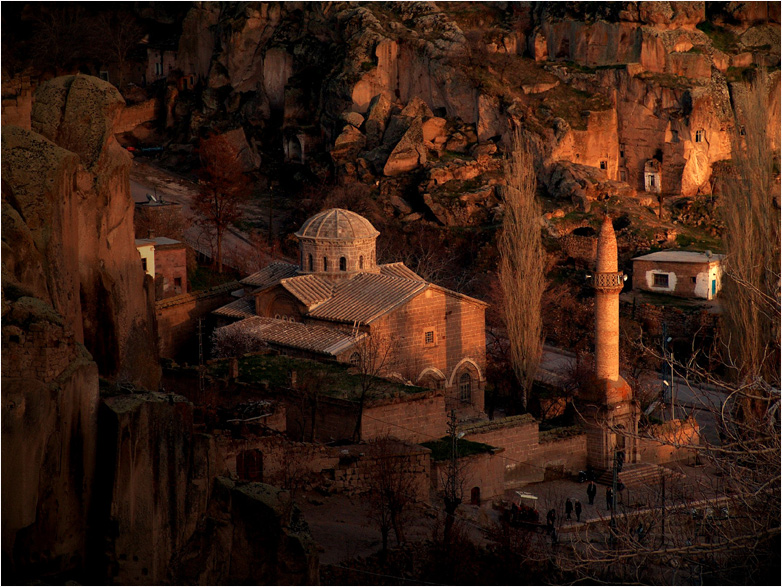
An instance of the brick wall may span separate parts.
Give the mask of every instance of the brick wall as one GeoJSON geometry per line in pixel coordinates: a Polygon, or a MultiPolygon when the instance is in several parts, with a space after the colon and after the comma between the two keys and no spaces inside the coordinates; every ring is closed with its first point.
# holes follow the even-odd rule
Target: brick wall
{"type": "Polygon", "coordinates": [[[125,107],[120,113],[115,123],[114,128],[115,135],[131,131],[141,124],[156,120],[156,99],[151,99],[131,106],[125,107]]]}
{"type": "Polygon", "coordinates": [[[163,277],[162,297],[165,298],[188,292],[187,273],[187,260],[186,247],[183,245],[164,245],[155,247],[155,274],[163,277]],[[177,287],[177,279],[181,281],[177,287]]]}
{"type": "Polygon", "coordinates": [[[699,427],[696,421],[691,418],[684,420],[676,420],[652,427],[646,430],[646,434],[639,439],[640,458],[641,462],[647,462],[655,464],[662,464],[674,462],[695,460],[696,447],[699,443],[699,427]]]}
{"type": "Polygon", "coordinates": [[[205,318],[204,337],[208,340],[212,319],[209,315],[212,311],[234,300],[230,292],[239,288],[238,282],[231,282],[210,289],[172,297],[156,302],[156,309],[158,328],[160,357],[176,359],[182,356],[188,356],[193,357],[193,353],[197,351],[197,318],[205,318]]]}
{"type": "Polygon", "coordinates": [[[561,238],[560,241],[563,252],[569,257],[578,260],[586,262],[590,267],[594,266],[597,249],[597,238],[594,236],[583,236],[570,234],[561,238]]]}
{"type": "Polygon", "coordinates": [[[469,373],[472,379],[471,405],[482,412],[484,405],[483,395],[485,367],[485,306],[468,301],[458,296],[445,293],[442,289],[432,286],[399,309],[385,316],[372,325],[372,332],[394,343],[394,364],[389,370],[398,372],[407,379],[416,382],[425,375],[440,381],[440,385],[446,390],[446,409],[459,408],[458,384],[461,374],[469,373]],[[425,333],[434,331],[434,343],[426,343],[425,333]]]}

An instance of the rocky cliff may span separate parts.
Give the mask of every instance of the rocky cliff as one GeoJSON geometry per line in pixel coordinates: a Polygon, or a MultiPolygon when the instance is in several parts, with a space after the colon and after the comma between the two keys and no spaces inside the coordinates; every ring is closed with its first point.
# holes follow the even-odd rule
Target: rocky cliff
{"type": "MultiPolygon", "coordinates": [[[[668,196],[711,194],[714,163],[730,158],[730,135],[732,131],[731,86],[758,66],[779,66],[779,6],[772,4],[677,2],[571,3],[334,3],[326,4],[246,3],[242,5],[195,7],[189,12],[180,45],[182,72],[202,76],[203,107],[181,113],[176,128],[187,129],[188,141],[205,125],[220,129],[244,126],[249,138],[271,153],[282,143],[286,161],[307,164],[318,176],[332,172],[340,181],[398,185],[397,177],[412,174],[443,177],[442,165],[478,167],[469,185],[451,184],[446,191],[425,189],[401,206],[385,198],[386,209],[413,222],[416,213],[447,224],[482,224],[495,204],[496,164],[474,157],[474,150],[487,142],[497,147],[496,158],[509,146],[510,129],[521,128],[535,147],[540,182],[551,197],[581,208],[609,192],[642,193],[648,190],[643,168],[653,158],[662,164],[661,191],[668,196]],[[332,154],[329,162],[318,158],[324,149],[332,154]],[[452,197],[467,191],[468,204],[452,197]],[[594,168],[595,172],[579,172],[575,166],[594,168]],[[552,177],[569,179],[552,183],[552,177]]],[[[381,188],[382,192],[404,197],[398,190],[381,188]]]]}

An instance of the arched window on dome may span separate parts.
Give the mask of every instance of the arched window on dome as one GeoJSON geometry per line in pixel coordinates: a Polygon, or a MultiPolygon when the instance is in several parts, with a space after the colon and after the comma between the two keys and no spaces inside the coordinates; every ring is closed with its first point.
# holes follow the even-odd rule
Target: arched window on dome
{"type": "Polygon", "coordinates": [[[323,259],[323,268],[324,272],[328,271],[328,259],[329,258],[325,257],[323,259]]]}
{"type": "Polygon", "coordinates": [[[345,257],[340,257],[339,263],[339,267],[340,271],[346,271],[347,269],[346,265],[347,265],[345,257]]]}
{"type": "Polygon", "coordinates": [[[314,271],[314,267],[313,258],[312,254],[309,254],[308,261],[309,270],[310,272],[314,271]]]}
{"type": "Polygon", "coordinates": [[[363,269],[364,267],[364,258],[362,254],[359,258],[359,269],[363,269]]]}

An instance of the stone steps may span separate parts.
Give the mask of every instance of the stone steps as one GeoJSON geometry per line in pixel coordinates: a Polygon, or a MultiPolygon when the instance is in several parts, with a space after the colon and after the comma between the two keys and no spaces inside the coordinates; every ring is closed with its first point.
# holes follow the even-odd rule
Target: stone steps
{"type": "MultiPolygon", "coordinates": [[[[618,480],[627,487],[637,487],[657,483],[664,476],[670,479],[677,479],[684,478],[684,475],[663,467],[649,463],[635,463],[633,464],[625,464],[622,471],[618,475],[618,480]]],[[[610,486],[612,483],[612,470],[608,469],[597,478],[596,483],[610,486]]]]}

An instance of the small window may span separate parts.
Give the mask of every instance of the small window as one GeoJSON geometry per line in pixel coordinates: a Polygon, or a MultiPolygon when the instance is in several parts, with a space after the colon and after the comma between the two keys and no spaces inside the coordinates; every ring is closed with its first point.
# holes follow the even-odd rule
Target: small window
{"type": "Polygon", "coordinates": [[[626,157],[625,156],[625,146],[624,144],[620,144],[619,147],[619,156],[622,158],[626,157]]]}
{"type": "Polygon", "coordinates": [[[313,258],[314,257],[310,254],[308,258],[308,262],[309,270],[310,272],[314,271],[313,258]]]}
{"type": "Polygon", "coordinates": [[[653,188],[656,184],[656,179],[654,175],[649,175],[649,186],[653,188]]]}
{"type": "Polygon", "coordinates": [[[359,257],[359,269],[363,269],[364,267],[364,260],[363,255],[359,257]]]}
{"type": "Polygon", "coordinates": [[[460,377],[459,381],[459,385],[460,401],[467,403],[471,401],[472,383],[472,379],[469,373],[463,373],[460,377]]]}
{"type": "Polygon", "coordinates": [[[142,267],[145,272],[147,271],[147,260],[146,258],[142,258],[141,261],[142,263],[142,267]]]}
{"type": "Polygon", "coordinates": [[[425,332],[425,344],[428,345],[434,344],[435,340],[434,333],[433,329],[425,332]]]}
{"type": "Polygon", "coordinates": [[[668,274],[664,274],[656,273],[653,277],[653,281],[654,287],[660,287],[669,288],[669,283],[668,274]]]}
{"type": "Polygon", "coordinates": [[[155,66],[155,74],[159,76],[163,74],[163,68],[162,63],[156,61],[155,66]]]}
{"type": "Polygon", "coordinates": [[[607,161],[603,160],[601,160],[599,165],[601,170],[607,170],[607,161]]]}
{"type": "Polygon", "coordinates": [[[174,280],[174,285],[181,288],[182,284],[182,278],[180,277],[175,277],[174,280]]]}
{"type": "Polygon", "coordinates": [[[328,259],[329,258],[325,257],[323,259],[323,269],[324,271],[328,271],[328,259]]]}
{"type": "Polygon", "coordinates": [[[340,257],[339,264],[340,271],[346,271],[346,258],[344,257],[340,257]]]}
{"type": "Polygon", "coordinates": [[[624,182],[628,181],[627,180],[627,174],[625,170],[620,170],[620,180],[624,182]]]}
{"type": "Polygon", "coordinates": [[[691,277],[690,280],[691,278],[691,283],[696,283],[696,277],[691,277]]]}
{"type": "Polygon", "coordinates": [[[99,75],[100,79],[101,79],[108,82],[109,80],[109,72],[106,70],[100,70],[99,75]]]}
{"type": "Polygon", "coordinates": [[[352,353],[349,359],[350,364],[355,367],[359,367],[361,362],[361,358],[359,353],[355,352],[353,353],[352,353]]]}
{"type": "Polygon", "coordinates": [[[702,130],[697,130],[695,134],[695,143],[699,143],[703,142],[704,138],[704,131],[702,130]]]}

